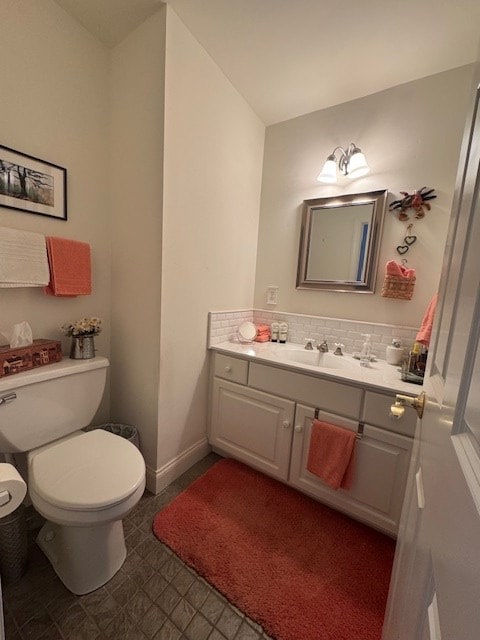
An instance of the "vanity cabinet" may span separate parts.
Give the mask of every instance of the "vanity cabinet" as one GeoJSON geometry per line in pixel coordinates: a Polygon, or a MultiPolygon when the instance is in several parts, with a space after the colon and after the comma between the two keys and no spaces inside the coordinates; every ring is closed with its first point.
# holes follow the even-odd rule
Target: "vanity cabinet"
{"type": "Polygon", "coordinates": [[[214,377],[210,431],[210,443],[221,451],[278,479],[285,481],[288,477],[292,432],[295,408],[295,402],[258,391],[214,377]]]}
{"type": "MultiPolygon", "coordinates": [[[[289,480],[291,485],[325,503],[387,532],[395,534],[398,529],[410,459],[412,443],[411,438],[394,433],[363,423],[363,434],[356,442],[354,483],[348,491],[341,489],[335,491],[307,470],[307,462],[311,430],[315,408],[297,404],[294,425],[289,480]]],[[[358,430],[358,422],[340,417],[320,410],[318,419],[354,431],[358,430]]]]}
{"type": "Polygon", "coordinates": [[[416,421],[409,413],[400,422],[389,419],[389,409],[395,394],[379,393],[348,384],[216,353],[213,358],[210,412],[209,441],[213,448],[220,453],[233,457],[290,485],[328,505],[391,534],[397,533],[410,459],[412,439],[416,421]],[[356,443],[356,463],[354,484],[350,490],[334,490],[306,469],[312,422],[317,408],[319,419],[358,432],[360,423],[363,433],[356,443]]]}

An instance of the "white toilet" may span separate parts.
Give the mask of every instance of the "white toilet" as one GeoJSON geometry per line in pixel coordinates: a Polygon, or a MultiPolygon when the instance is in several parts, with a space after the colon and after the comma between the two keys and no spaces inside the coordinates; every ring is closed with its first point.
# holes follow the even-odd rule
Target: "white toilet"
{"type": "Polygon", "coordinates": [[[36,510],[48,520],[40,531],[37,541],[66,587],[75,594],[85,594],[102,586],[119,570],[126,557],[122,520],[137,503],[145,489],[145,463],[138,449],[128,441],[104,430],[81,431],[93,418],[102,398],[109,363],[106,358],[97,357],[89,360],[68,360],[0,379],[0,453],[27,453],[27,483],[31,500],[36,510]]]}

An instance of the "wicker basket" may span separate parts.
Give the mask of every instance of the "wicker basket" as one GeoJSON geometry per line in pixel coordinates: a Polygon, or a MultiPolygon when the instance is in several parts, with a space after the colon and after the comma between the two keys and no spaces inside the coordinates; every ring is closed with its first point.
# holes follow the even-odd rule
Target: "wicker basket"
{"type": "Polygon", "coordinates": [[[0,346],[0,378],[4,376],[11,375],[34,368],[61,361],[62,357],[61,342],[42,339],[36,339],[31,346],[11,349],[9,345],[0,346]]]}
{"type": "Polygon", "coordinates": [[[404,277],[386,274],[384,280],[381,293],[383,297],[409,300],[412,298],[416,277],[404,277]]]}

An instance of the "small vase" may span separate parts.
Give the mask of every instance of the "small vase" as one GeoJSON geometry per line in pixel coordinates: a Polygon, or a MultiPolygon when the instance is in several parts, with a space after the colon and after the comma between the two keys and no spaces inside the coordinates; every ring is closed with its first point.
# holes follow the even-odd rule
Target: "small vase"
{"type": "Polygon", "coordinates": [[[86,359],[95,358],[94,335],[85,335],[83,336],[72,336],[70,355],[70,359],[86,359]]]}

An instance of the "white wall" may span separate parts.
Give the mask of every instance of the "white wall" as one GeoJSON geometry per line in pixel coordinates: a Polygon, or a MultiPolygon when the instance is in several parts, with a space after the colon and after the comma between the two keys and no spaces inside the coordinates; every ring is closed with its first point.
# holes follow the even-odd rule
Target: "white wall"
{"type": "Polygon", "coordinates": [[[111,69],[111,135],[112,285],[112,418],[136,425],[139,431],[142,452],[147,462],[149,486],[157,468],[158,395],[160,348],[160,311],[162,252],[163,144],[165,44],[165,29],[166,7],[146,21],[113,50],[111,69]]]}
{"type": "Polygon", "coordinates": [[[264,126],[172,11],[168,11],[167,99],[165,108],[165,6],[109,53],[51,0],[7,0],[0,24],[0,36],[5,48],[0,69],[0,143],[67,167],[69,180],[69,222],[0,209],[0,224],[91,242],[93,254],[94,295],[65,300],[48,297],[38,290],[0,290],[0,325],[27,319],[38,337],[60,337],[59,325],[87,314],[104,318],[106,328],[96,341],[100,353],[111,357],[112,411],[108,412],[108,393],[97,421],[109,419],[137,424],[149,472],[149,484],[152,489],[167,467],[176,474],[206,447],[207,374],[206,355],[207,312],[212,308],[252,306],[253,298],[264,132],[264,126]],[[164,125],[166,129],[165,201],[164,205],[164,125]],[[112,348],[110,353],[110,316],[112,320],[112,348]]]}
{"type": "Polygon", "coordinates": [[[266,134],[255,292],[255,307],[273,309],[265,304],[265,292],[268,285],[279,285],[278,310],[282,311],[414,326],[418,326],[428,302],[437,288],[446,235],[462,133],[472,76],[471,65],[409,83],[369,96],[268,127],[266,134]],[[304,199],[388,188],[392,195],[391,200],[398,198],[400,190],[411,192],[425,185],[435,188],[438,197],[423,220],[414,221],[413,233],[419,238],[407,253],[408,266],[416,268],[417,281],[413,298],[409,301],[387,299],[379,296],[387,260],[401,258],[395,250],[405,235],[407,226],[390,213],[386,213],[378,270],[377,287],[375,295],[296,290],[295,286],[302,205],[304,199]],[[336,185],[322,185],[315,180],[326,158],[337,145],[346,146],[352,141],[362,148],[372,169],[370,174],[353,182],[342,177],[336,185]]]}
{"type": "MultiPolygon", "coordinates": [[[[51,0],[3,0],[1,8],[0,39],[2,46],[2,60],[0,67],[0,144],[52,162],[66,168],[68,173],[68,222],[0,207],[0,225],[44,234],[77,239],[91,244],[93,268],[93,294],[69,299],[46,296],[40,289],[0,289],[0,328],[26,319],[32,327],[35,338],[62,338],[59,327],[66,322],[93,315],[104,319],[104,330],[95,341],[100,353],[109,357],[110,335],[110,242],[109,238],[107,129],[108,117],[108,55],[105,48],[51,0]]],[[[108,417],[108,392],[100,415],[99,420],[108,417]]],[[[64,349],[68,351],[68,341],[64,340],[64,349]]]]}
{"type": "Polygon", "coordinates": [[[207,360],[206,343],[208,311],[215,308],[238,308],[252,305],[255,270],[264,131],[263,124],[169,7],[167,17],[165,125],[165,164],[162,280],[158,462],[160,470],[186,452],[194,455],[205,446],[207,401],[207,360]]]}

